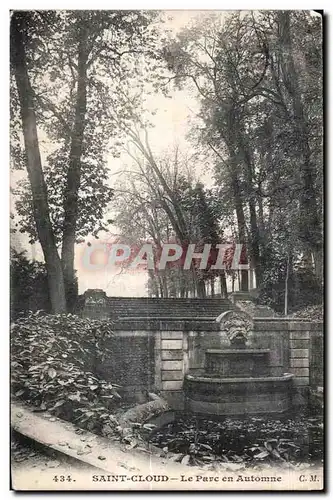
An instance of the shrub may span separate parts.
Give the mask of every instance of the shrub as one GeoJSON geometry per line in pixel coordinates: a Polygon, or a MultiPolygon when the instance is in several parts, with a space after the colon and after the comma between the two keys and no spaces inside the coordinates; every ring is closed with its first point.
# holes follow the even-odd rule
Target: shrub
{"type": "Polygon", "coordinates": [[[49,297],[47,276],[45,264],[37,261],[30,261],[27,257],[25,251],[19,253],[13,249],[11,252],[11,267],[10,271],[11,279],[11,317],[14,319],[21,314],[26,314],[30,311],[44,310],[47,312],[51,312],[51,305],[49,297]]]}
{"type": "Polygon", "coordinates": [[[42,410],[47,410],[54,415],[75,422],[81,427],[100,432],[104,425],[113,424],[112,410],[116,407],[120,397],[117,392],[116,386],[98,376],[98,367],[106,356],[110,357],[113,353],[106,347],[105,339],[112,334],[112,326],[110,322],[80,318],[72,314],[52,315],[36,312],[18,320],[11,327],[11,383],[14,396],[42,410]]]}

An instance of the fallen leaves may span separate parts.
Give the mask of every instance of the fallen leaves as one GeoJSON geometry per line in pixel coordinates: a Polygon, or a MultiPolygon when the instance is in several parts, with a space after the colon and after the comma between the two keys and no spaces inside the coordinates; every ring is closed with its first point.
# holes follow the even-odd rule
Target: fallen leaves
{"type": "Polygon", "coordinates": [[[83,448],[85,449],[81,449],[77,450],[77,455],[86,455],[92,452],[92,450],[88,448],[83,448]]]}
{"type": "Polygon", "coordinates": [[[71,314],[49,315],[39,311],[18,319],[11,327],[11,372],[13,394],[32,406],[38,411],[48,411],[53,414],[52,418],[57,417],[76,423],[80,427],[100,433],[102,426],[108,424],[113,428],[111,407],[115,407],[118,396],[114,385],[92,372],[106,356],[113,356],[104,340],[113,333],[111,321],[102,321],[79,317],[71,314]]]}
{"type": "Polygon", "coordinates": [[[298,416],[294,418],[275,419],[266,417],[249,417],[242,420],[234,418],[227,418],[218,421],[205,418],[197,418],[180,419],[171,423],[156,431],[151,437],[150,442],[161,449],[161,456],[184,465],[194,465],[210,469],[220,465],[226,468],[237,470],[244,466],[253,467],[257,465],[278,463],[281,467],[288,463],[293,467],[300,463],[311,462],[320,459],[323,454],[323,435],[322,420],[320,416],[314,417],[298,416]]]}

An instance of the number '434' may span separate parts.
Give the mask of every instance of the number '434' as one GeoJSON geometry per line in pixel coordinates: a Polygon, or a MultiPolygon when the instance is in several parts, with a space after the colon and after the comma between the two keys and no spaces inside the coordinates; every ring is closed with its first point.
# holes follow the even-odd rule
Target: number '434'
{"type": "Polygon", "coordinates": [[[53,481],[56,482],[69,482],[73,481],[72,477],[70,475],[66,476],[62,475],[56,475],[53,477],[53,481]]]}

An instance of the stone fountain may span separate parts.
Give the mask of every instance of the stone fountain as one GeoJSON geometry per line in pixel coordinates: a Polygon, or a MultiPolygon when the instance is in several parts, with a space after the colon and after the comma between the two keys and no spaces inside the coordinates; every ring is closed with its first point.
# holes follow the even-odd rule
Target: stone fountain
{"type": "Polygon", "coordinates": [[[270,350],[257,348],[252,346],[252,339],[253,323],[251,317],[244,312],[232,311],[226,311],[215,320],[220,323],[221,349],[208,349],[205,353],[205,368],[201,374],[186,374],[184,384],[186,410],[193,413],[211,415],[235,415],[284,413],[289,410],[292,404],[293,380],[293,375],[285,372],[279,376],[270,376],[270,350]]]}

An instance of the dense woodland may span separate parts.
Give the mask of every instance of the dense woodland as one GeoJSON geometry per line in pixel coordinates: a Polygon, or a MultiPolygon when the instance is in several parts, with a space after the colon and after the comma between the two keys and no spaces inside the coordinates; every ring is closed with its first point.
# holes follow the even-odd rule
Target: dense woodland
{"type": "MultiPolygon", "coordinates": [[[[13,188],[16,203],[12,230],[28,234],[31,242],[40,242],[45,263],[31,263],[24,255],[13,251],[12,258],[13,309],[33,309],[31,299],[41,287],[45,290],[42,306],[58,313],[74,310],[77,294],[77,282],[74,261],[76,244],[117,224],[123,240],[137,245],[151,240],[159,248],[163,242],[176,241],[183,245],[194,244],[244,242],[243,262],[248,262],[254,271],[259,301],[285,313],[322,302],[323,268],[323,173],[322,21],[320,16],[304,11],[271,11],[208,13],[199,17],[177,33],[165,28],[166,13],[150,11],[14,11],[11,18],[11,168],[24,170],[28,175],[13,188]],[[145,104],[145,96],[155,94],[171,98],[176,89],[190,92],[197,100],[198,110],[190,125],[191,154],[174,144],[167,145],[167,154],[156,154],[150,139],[154,113],[145,104]],[[131,163],[131,172],[111,187],[110,177],[114,172],[112,158],[118,158],[125,151],[131,163]],[[197,175],[198,170],[211,169],[213,183],[208,188],[197,175]],[[42,156],[40,146],[41,139],[48,144],[48,154],[42,156]]],[[[150,295],[160,297],[227,296],[227,281],[245,292],[249,287],[247,271],[230,270],[230,254],[224,271],[200,270],[195,264],[188,272],[176,267],[149,273],[148,290],[150,295]]]]}

